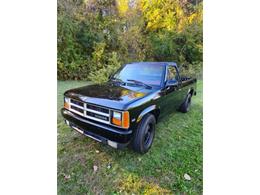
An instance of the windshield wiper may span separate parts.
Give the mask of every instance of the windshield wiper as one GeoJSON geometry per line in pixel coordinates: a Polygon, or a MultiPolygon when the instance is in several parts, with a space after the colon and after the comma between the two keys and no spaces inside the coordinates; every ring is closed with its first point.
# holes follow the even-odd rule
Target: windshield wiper
{"type": "Polygon", "coordinates": [[[130,79],[126,80],[132,82],[133,82],[137,84],[140,84],[150,89],[152,88],[152,86],[145,83],[141,81],[130,79]]]}
{"type": "Polygon", "coordinates": [[[118,78],[113,78],[115,77],[111,78],[111,80],[122,83],[124,86],[126,83],[124,81],[118,78]]]}

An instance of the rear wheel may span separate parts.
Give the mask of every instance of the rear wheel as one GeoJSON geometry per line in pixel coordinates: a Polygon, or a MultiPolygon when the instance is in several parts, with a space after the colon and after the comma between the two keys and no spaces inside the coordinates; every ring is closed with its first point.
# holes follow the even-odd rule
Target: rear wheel
{"type": "Polygon", "coordinates": [[[184,113],[187,113],[189,111],[191,103],[191,98],[192,96],[190,92],[186,97],[185,100],[180,107],[180,111],[184,113]]]}
{"type": "Polygon", "coordinates": [[[146,114],[148,115],[145,115],[139,124],[137,129],[135,135],[133,142],[133,147],[134,151],[144,154],[145,153],[149,150],[152,144],[154,138],[155,132],[155,125],[156,121],[154,115],[150,114],[146,114]]]}

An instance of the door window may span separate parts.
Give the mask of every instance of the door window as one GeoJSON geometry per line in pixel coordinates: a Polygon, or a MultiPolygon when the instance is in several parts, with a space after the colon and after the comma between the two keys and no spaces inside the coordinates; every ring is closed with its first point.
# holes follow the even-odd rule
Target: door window
{"type": "Polygon", "coordinates": [[[177,82],[178,75],[177,74],[176,68],[172,66],[170,66],[168,67],[167,76],[167,80],[170,81],[177,82]]]}

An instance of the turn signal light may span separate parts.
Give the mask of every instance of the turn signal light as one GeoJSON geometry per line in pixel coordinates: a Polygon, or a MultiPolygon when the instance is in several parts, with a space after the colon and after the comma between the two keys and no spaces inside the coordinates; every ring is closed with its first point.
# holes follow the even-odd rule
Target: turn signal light
{"type": "Polygon", "coordinates": [[[123,112],[123,116],[122,127],[125,128],[129,128],[129,112],[125,111],[127,112],[123,112]]]}
{"type": "Polygon", "coordinates": [[[121,120],[114,118],[112,118],[112,123],[116,125],[121,126],[121,120]]]}
{"type": "Polygon", "coordinates": [[[64,102],[64,108],[69,109],[69,103],[68,102],[64,102]]]}

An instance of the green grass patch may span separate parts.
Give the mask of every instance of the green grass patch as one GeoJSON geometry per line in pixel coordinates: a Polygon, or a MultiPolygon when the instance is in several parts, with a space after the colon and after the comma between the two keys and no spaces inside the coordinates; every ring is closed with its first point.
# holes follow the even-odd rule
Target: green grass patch
{"type": "Polygon", "coordinates": [[[86,85],[90,83],[84,81],[58,81],[58,149],[58,194],[119,194],[123,193],[148,194],[168,193],[181,194],[202,194],[203,179],[202,174],[202,141],[203,133],[202,129],[203,120],[202,97],[202,81],[198,81],[197,96],[192,97],[192,104],[190,112],[186,114],[175,112],[165,118],[157,124],[155,138],[152,147],[148,153],[144,155],[138,154],[127,148],[122,150],[117,150],[105,145],[99,143],[76,132],[64,124],[60,111],[63,105],[63,93],[69,89],[86,85]],[[186,180],[183,174],[188,174],[192,180],[186,180]],[[95,172],[92,166],[98,166],[95,172]]]}

